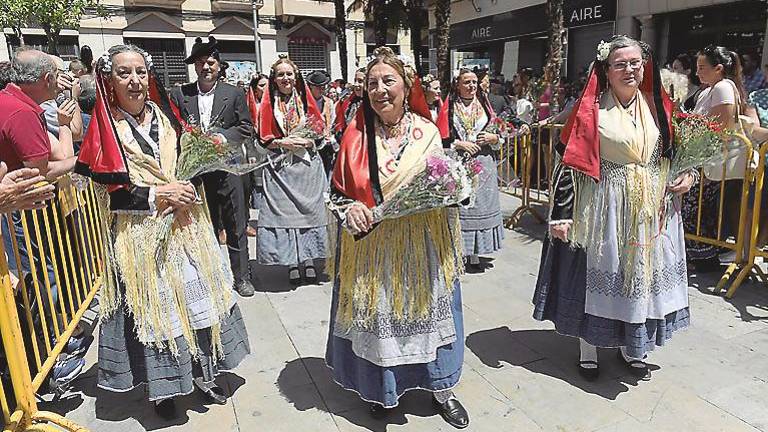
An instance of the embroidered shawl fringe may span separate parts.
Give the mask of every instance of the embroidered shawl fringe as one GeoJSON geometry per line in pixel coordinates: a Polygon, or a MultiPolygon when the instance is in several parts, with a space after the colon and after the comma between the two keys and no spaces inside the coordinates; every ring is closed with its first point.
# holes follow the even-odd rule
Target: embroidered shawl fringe
{"type": "Polygon", "coordinates": [[[105,272],[106,277],[100,300],[101,318],[107,318],[118,311],[123,300],[127,309],[134,319],[134,329],[140,342],[161,349],[168,349],[176,358],[180,353],[173,335],[169,315],[174,309],[178,314],[183,336],[188,345],[190,354],[196,359],[199,353],[196,335],[187,312],[183,263],[183,255],[187,254],[191,263],[198,271],[211,301],[213,310],[218,319],[211,329],[211,349],[216,361],[222,358],[221,324],[228,314],[231,297],[232,276],[222,265],[217,251],[219,247],[214,238],[203,206],[196,206],[190,212],[193,222],[184,228],[174,224],[170,235],[168,253],[161,262],[157,262],[156,253],[159,232],[163,223],[162,219],[155,217],[113,213],[109,211],[109,197],[104,187],[98,187],[101,217],[104,224],[103,229],[107,236],[107,256],[105,272]],[[162,298],[158,281],[161,276],[170,289],[171,299],[162,298]],[[117,281],[118,277],[125,290],[124,299],[117,281]]]}
{"type": "Polygon", "coordinates": [[[629,296],[638,266],[642,267],[643,277],[647,281],[651,281],[654,265],[653,243],[658,240],[665,221],[663,211],[665,200],[666,178],[669,166],[668,160],[662,158],[660,163],[646,167],[635,165],[615,166],[607,170],[616,170],[609,174],[604,166],[601,184],[584,174],[573,171],[574,195],[574,211],[573,224],[569,234],[569,239],[573,247],[596,250],[596,256],[603,256],[603,241],[606,229],[612,228],[617,230],[616,235],[625,291],[629,296]],[[607,208],[610,201],[615,202],[619,224],[615,227],[609,227],[607,221],[607,208]],[[642,254],[639,260],[636,254],[642,254]]]}
{"type": "Polygon", "coordinates": [[[461,234],[457,218],[449,218],[447,209],[438,209],[401,218],[383,221],[364,238],[357,240],[344,229],[339,244],[333,244],[334,255],[338,254],[339,269],[332,263],[329,273],[339,278],[340,287],[338,313],[337,318],[344,328],[358,327],[367,328],[376,315],[381,286],[391,287],[391,291],[386,293],[394,317],[398,320],[414,321],[426,319],[430,312],[433,290],[428,257],[430,243],[435,252],[446,287],[451,293],[454,280],[462,273],[460,240],[461,234]]]}

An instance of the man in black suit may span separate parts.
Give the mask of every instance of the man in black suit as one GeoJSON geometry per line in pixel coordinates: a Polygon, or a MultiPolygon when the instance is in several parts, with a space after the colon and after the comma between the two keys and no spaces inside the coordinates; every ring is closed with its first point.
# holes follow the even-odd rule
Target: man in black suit
{"type": "MultiPolygon", "coordinates": [[[[243,91],[220,80],[221,61],[215,38],[209,36],[209,41],[204,43],[201,38],[197,38],[189,57],[184,62],[195,66],[198,81],[175,88],[171,95],[171,100],[179,109],[181,115],[186,122],[198,125],[204,130],[219,133],[230,143],[235,144],[240,149],[244,144],[249,150],[252,146],[253,126],[243,91]]],[[[223,172],[213,172],[202,176],[209,208],[214,228],[218,231],[223,228],[226,233],[229,256],[237,292],[244,297],[253,296],[255,290],[250,278],[248,244],[246,233],[248,214],[242,179],[238,176],[223,172]]]]}

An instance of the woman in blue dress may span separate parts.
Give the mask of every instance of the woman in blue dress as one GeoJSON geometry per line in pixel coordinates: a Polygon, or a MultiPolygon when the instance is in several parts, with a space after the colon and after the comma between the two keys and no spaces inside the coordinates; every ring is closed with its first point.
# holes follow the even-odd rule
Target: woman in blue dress
{"type": "Polygon", "coordinates": [[[444,208],[384,221],[373,226],[371,208],[387,199],[416,172],[424,167],[427,155],[443,152],[439,131],[432,121],[418,81],[389,48],[378,48],[366,71],[366,88],[362,107],[344,133],[332,181],[331,207],[343,226],[336,237],[333,296],[326,359],[335,380],[343,387],[357,392],[362,399],[370,403],[372,415],[379,418],[398,405],[398,400],[407,390],[422,389],[433,393],[433,403],[445,420],[455,428],[466,428],[470,422],[467,412],[453,394],[462,370],[464,342],[459,274],[461,269],[461,245],[457,217],[444,208]]]}

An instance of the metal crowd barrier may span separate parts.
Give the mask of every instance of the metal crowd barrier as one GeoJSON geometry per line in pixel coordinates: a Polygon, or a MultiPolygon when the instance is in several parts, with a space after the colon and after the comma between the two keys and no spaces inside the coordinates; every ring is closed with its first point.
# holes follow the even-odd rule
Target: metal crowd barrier
{"type": "Polygon", "coordinates": [[[502,145],[499,156],[499,169],[500,191],[518,198],[523,202],[505,221],[505,228],[511,228],[517,226],[525,213],[531,214],[538,223],[544,223],[546,218],[537,207],[547,206],[549,202],[554,147],[560,134],[563,125],[534,125],[530,132],[509,138],[502,145]]]}
{"type": "Polygon", "coordinates": [[[96,294],[102,282],[105,257],[104,226],[98,210],[95,192],[90,184],[83,190],[76,189],[67,176],[57,182],[57,196],[46,209],[16,212],[4,215],[8,230],[4,232],[0,248],[0,331],[2,336],[4,364],[3,378],[0,382],[0,398],[5,432],[64,430],[82,432],[88,431],[58,414],[38,410],[37,395],[47,385],[54,366],[96,294]],[[19,282],[17,286],[12,286],[8,262],[15,263],[19,282]]]}
{"type": "MultiPolygon", "coordinates": [[[[722,167],[721,176],[722,180],[713,181],[718,184],[718,201],[717,206],[714,210],[704,202],[705,184],[714,182],[705,178],[704,171],[700,169],[700,179],[695,216],[696,220],[696,228],[691,232],[685,232],[685,240],[691,240],[719,248],[721,252],[725,250],[735,252],[734,262],[730,264],[715,288],[716,293],[722,291],[736,270],[744,269],[753,266],[754,262],[748,263],[746,253],[750,240],[750,234],[747,229],[751,220],[750,211],[750,189],[755,172],[750,168],[751,158],[747,158],[745,165],[745,172],[739,193],[738,218],[736,232],[728,232],[728,229],[733,227],[733,220],[727,220],[728,212],[734,209],[725,201],[728,183],[740,180],[726,180],[726,165],[722,167]],[[716,233],[704,233],[702,227],[702,220],[706,214],[712,214],[713,210],[717,216],[716,233]]],[[[753,147],[751,141],[743,135],[736,135],[746,146],[746,150],[750,155],[753,147]]],[[[734,293],[740,282],[734,284],[729,291],[734,293]]]]}
{"type": "Polygon", "coordinates": [[[753,272],[763,283],[768,284],[768,276],[757,263],[757,258],[760,257],[768,263],[768,248],[761,244],[761,228],[768,229],[768,223],[761,227],[761,212],[764,204],[768,204],[763,202],[763,192],[766,185],[765,181],[768,150],[768,143],[764,143],[758,153],[758,163],[754,172],[748,169],[742,192],[741,205],[741,216],[739,222],[739,237],[736,242],[737,259],[728,269],[721,279],[717,288],[720,292],[732,277],[735,270],[739,271],[726,293],[726,298],[732,298],[736,291],[746,278],[753,272]],[[745,211],[749,206],[752,200],[752,215],[745,211]],[[750,198],[750,189],[754,195],[750,198]]]}
{"type": "MultiPolygon", "coordinates": [[[[724,218],[729,208],[725,200],[726,180],[720,181],[720,196],[717,211],[717,234],[708,236],[702,232],[701,215],[714,209],[703,207],[703,187],[699,189],[698,203],[696,213],[696,229],[692,232],[686,232],[685,238],[735,252],[737,258],[728,267],[718,283],[716,291],[720,293],[733,278],[725,296],[731,298],[742,282],[753,272],[768,284],[768,277],[756,263],[756,258],[761,257],[768,262],[768,252],[759,247],[760,200],[765,183],[766,147],[765,143],[760,151],[760,158],[756,171],[747,167],[740,193],[738,230],[730,236],[726,234],[724,218]],[[754,208],[750,212],[751,192],[755,193],[754,208]],[[738,269],[737,277],[732,278],[738,269]]],[[[534,125],[530,133],[509,138],[500,148],[498,169],[500,192],[520,198],[521,204],[505,221],[505,228],[517,227],[523,215],[529,213],[540,223],[544,223],[547,217],[539,210],[549,204],[554,147],[564,125],[534,125]]],[[[753,146],[750,140],[743,136],[738,136],[751,152],[753,146]]]]}

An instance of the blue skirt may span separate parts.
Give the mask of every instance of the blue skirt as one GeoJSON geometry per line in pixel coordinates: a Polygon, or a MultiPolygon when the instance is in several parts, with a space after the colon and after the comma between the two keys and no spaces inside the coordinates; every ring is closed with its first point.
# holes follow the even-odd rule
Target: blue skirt
{"type": "Polygon", "coordinates": [[[670,339],[675,331],[688,327],[690,323],[689,307],[667,314],[664,319],[649,319],[642,323],[632,323],[585,314],[586,292],[586,252],[579,248],[571,248],[568,244],[548,238],[544,241],[538,279],[533,299],[534,309],[533,317],[540,321],[552,321],[557,332],[564,335],[581,338],[593,345],[601,347],[626,347],[627,355],[636,358],[642,358],[656,346],[661,346],[670,339]]]}
{"type": "Polygon", "coordinates": [[[334,380],[345,389],[354,391],[365,401],[378,403],[388,408],[397,407],[399,398],[406,392],[415,389],[422,389],[433,392],[451,389],[458,384],[462,369],[464,354],[464,339],[462,305],[459,280],[455,281],[452,302],[452,309],[457,338],[455,342],[438,348],[435,361],[423,364],[411,364],[392,367],[382,367],[356,356],[349,340],[333,336],[333,326],[338,305],[338,294],[339,286],[337,278],[332,298],[330,328],[326,353],[326,363],[331,369],[334,380]]]}

